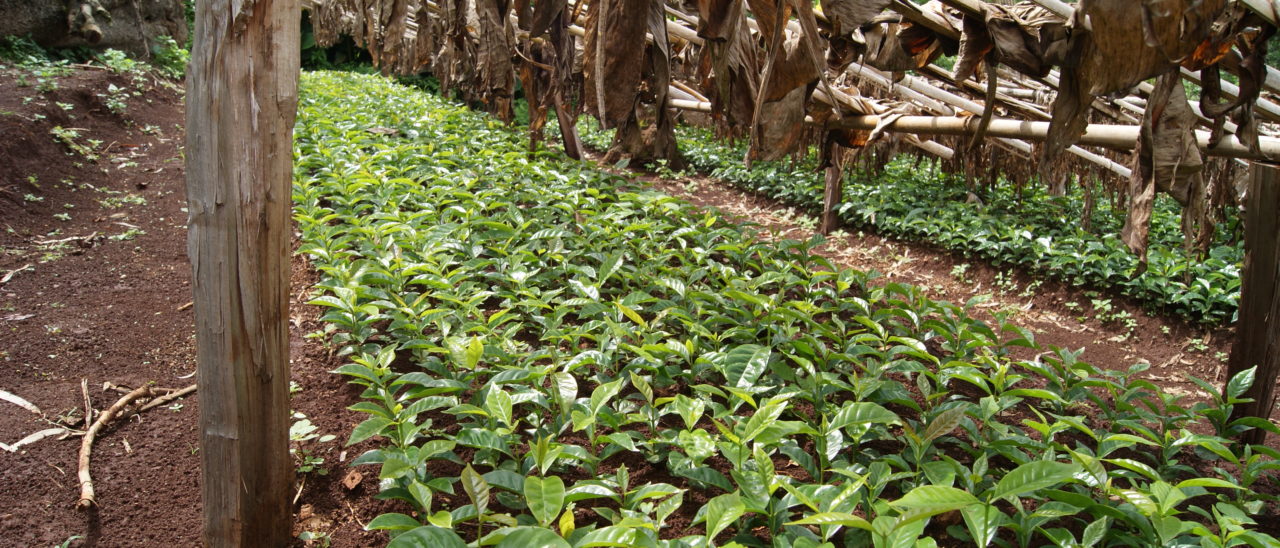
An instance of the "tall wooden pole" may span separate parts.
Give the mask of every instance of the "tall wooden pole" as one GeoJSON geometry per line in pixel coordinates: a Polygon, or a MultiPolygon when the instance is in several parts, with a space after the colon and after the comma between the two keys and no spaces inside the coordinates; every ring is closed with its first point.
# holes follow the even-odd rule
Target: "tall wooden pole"
{"type": "Polygon", "coordinates": [[[292,129],[296,114],[299,67],[299,8],[297,0],[198,0],[187,96],[186,163],[189,222],[189,255],[192,266],[198,353],[204,530],[204,545],[210,547],[287,546],[291,525],[288,497],[293,472],[288,451],[288,299],[292,129]]]}
{"type": "MultiPolygon", "coordinates": [[[[1280,167],[1254,162],[1251,166],[1252,176],[1246,208],[1245,231],[1245,257],[1236,341],[1229,362],[1227,381],[1238,372],[1257,366],[1254,383],[1242,396],[1254,402],[1235,406],[1233,418],[1248,416],[1269,419],[1277,398],[1274,389],[1280,370],[1280,167]]],[[[1242,440],[1248,443],[1263,443],[1266,431],[1255,429],[1246,432],[1242,440]]]]}
{"type": "Polygon", "coordinates": [[[828,235],[838,227],[840,222],[837,210],[842,198],[843,188],[843,159],[841,155],[841,147],[832,138],[828,137],[825,144],[824,159],[826,166],[824,172],[824,199],[819,228],[819,232],[824,235],[828,235]]]}

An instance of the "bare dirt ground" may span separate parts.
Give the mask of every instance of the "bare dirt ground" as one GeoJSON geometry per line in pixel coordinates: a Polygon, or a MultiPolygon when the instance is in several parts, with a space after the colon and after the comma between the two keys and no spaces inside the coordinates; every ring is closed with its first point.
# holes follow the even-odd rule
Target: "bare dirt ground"
{"type": "MultiPolygon", "coordinates": [[[[194,336],[186,242],[186,216],[182,156],[183,95],[177,86],[149,78],[141,83],[106,70],[80,69],[49,85],[11,69],[0,69],[0,216],[0,389],[36,405],[40,414],[0,400],[0,443],[12,444],[34,432],[60,426],[82,432],[86,402],[100,412],[122,395],[103,388],[106,383],[132,388],[150,383],[160,387],[180,387],[195,383],[194,336]],[[118,113],[107,106],[114,89],[139,90],[118,113]]],[[[0,546],[50,547],[74,538],[69,546],[197,546],[201,527],[198,422],[199,394],[115,422],[97,437],[90,462],[99,506],[86,512],[75,509],[80,492],[76,471],[81,437],[47,438],[11,452],[0,450],[0,546]]],[[[316,310],[304,304],[311,278],[301,258],[294,263],[293,345],[294,408],[317,426],[316,435],[344,436],[363,418],[344,408],[359,395],[329,371],[340,365],[317,340],[303,337],[319,327],[316,310]]],[[[343,528],[334,538],[336,546],[383,545],[386,536],[362,531],[360,525],[380,513],[382,504],[366,496],[376,490],[376,477],[343,487],[344,462],[359,456],[364,448],[341,448],[343,439],[322,443],[317,439],[296,444],[310,455],[322,459],[329,475],[309,474],[295,506],[301,526],[321,531],[343,528]],[[330,489],[350,494],[350,502],[332,495],[330,489]]]]}
{"type": "MultiPolygon", "coordinates": [[[[140,84],[130,77],[96,69],[78,69],[51,85],[39,84],[10,68],[0,70],[0,233],[0,389],[38,406],[39,413],[0,400],[0,443],[13,444],[29,434],[55,426],[82,431],[86,404],[100,411],[121,396],[103,385],[179,387],[194,383],[194,349],[182,163],[182,93],[157,79],[140,84]],[[122,110],[112,100],[112,88],[141,91],[127,97],[122,110]]],[[[47,438],[11,451],[0,450],[0,546],[72,546],[191,546],[200,543],[199,394],[115,422],[97,438],[91,467],[98,498],[96,509],[77,511],[79,437],[47,438]]],[[[961,303],[978,294],[992,294],[979,311],[1007,311],[1043,343],[1072,348],[1088,347],[1083,359],[1103,367],[1124,368],[1142,359],[1154,365],[1147,375],[1167,389],[1196,395],[1184,373],[1218,381],[1231,340],[1230,330],[1205,331],[1175,320],[1150,316],[1120,298],[1111,300],[1137,318],[1132,331],[1088,317],[1090,296],[1082,290],[971,262],[922,246],[856,233],[833,237],[820,251],[844,266],[885,272],[887,279],[920,285],[933,297],[961,303]]],[[[394,506],[371,498],[377,491],[376,474],[354,472],[346,465],[373,445],[344,446],[346,436],[363,417],[345,408],[358,400],[359,391],[329,371],[344,363],[311,334],[321,329],[316,308],[304,304],[315,275],[300,257],[293,262],[292,345],[293,409],[316,426],[315,438],[294,444],[300,455],[324,460],[317,471],[302,475],[296,485],[295,530],[330,533],[333,546],[383,546],[386,534],[363,531],[363,524],[394,506]]],[[[790,209],[705,178],[669,181],[645,177],[654,187],[758,225],[767,237],[809,238],[813,223],[790,209]]]]}

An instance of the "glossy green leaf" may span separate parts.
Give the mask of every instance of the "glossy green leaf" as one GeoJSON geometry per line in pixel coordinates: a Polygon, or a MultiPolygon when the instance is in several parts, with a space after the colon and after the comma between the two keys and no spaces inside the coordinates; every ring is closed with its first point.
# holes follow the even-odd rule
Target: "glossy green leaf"
{"type": "Polygon", "coordinates": [[[535,476],[527,476],[524,481],[524,495],[531,514],[544,527],[548,526],[559,514],[565,499],[565,487],[560,477],[552,476],[542,478],[535,476]]]}
{"type": "Polygon", "coordinates": [[[386,548],[466,548],[466,544],[457,534],[450,530],[432,526],[423,526],[411,530],[392,539],[386,548]]]}

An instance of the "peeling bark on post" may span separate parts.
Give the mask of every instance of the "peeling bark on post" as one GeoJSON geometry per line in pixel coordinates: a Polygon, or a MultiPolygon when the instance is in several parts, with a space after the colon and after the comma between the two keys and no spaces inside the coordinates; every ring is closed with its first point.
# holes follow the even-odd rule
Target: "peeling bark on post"
{"type": "MultiPolygon", "coordinates": [[[[1241,397],[1252,398],[1252,402],[1235,406],[1232,418],[1251,417],[1269,418],[1275,405],[1275,384],[1280,373],[1280,167],[1254,162],[1245,220],[1245,263],[1241,276],[1242,288],[1236,341],[1229,362],[1227,381],[1241,371],[1257,366],[1255,382],[1241,397]]],[[[1266,431],[1254,429],[1242,435],[1242,441],[1255,444],[1264,443],[1266,431]]]]}
{"type": "Polygon", "coordinates": [[[288,500],[293,468],[288,453],[288,300],[292,130],[296,113],[299,66],[299,8],[297,0],[199,0],[188,84],[186,169],[189,210],[189,254],[192,265],[198,353],[204,530],[204,546],[287,546],[291,524],[288,500]]]}

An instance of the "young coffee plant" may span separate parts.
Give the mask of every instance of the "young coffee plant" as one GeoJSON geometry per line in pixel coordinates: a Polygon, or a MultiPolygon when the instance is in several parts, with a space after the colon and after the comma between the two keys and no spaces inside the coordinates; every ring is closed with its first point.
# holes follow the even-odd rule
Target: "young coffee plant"
{"type": "Polygon", "coordinates": [[[1233,387],[1216,405],[1184,407],[1130,373],[1106,375],[1068,351],[1041,348],[1005,316],[979,322],[962,307],[929,299],[918,289],[838,267],[812,253],[817,241],[765,244],[718,215],[545,151],[530,153],[526,141],[502,123],[371,75],[304,74],[296,139],[295,215],[306,253],[321,274],[312,303],[323,309],[329,338],[347,363],[335,370],[361,389],[353,410],[367,415],[346,441],[377,443],[352,463],[379,477],[379,497],[399,504],[367,525],[390,534],[390,547],[826,546],[1262,545],[1277,542],[1255,525],[1273,506],[1255,487],[1272,479],[1275,451],[1222,438],[1243,428],[1275,428],[1266,422],[1223,422],[1220,417],[1240,396],[1233,387]],[[1211,417],[1221,433],[1191,433],[1211,417]]]}

